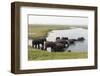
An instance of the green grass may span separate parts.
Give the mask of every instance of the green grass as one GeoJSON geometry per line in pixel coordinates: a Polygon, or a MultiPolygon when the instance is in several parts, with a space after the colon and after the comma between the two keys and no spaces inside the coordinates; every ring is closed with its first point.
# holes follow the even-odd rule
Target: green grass
{"type": "Polygon", "coordinates": [[[87,52],[48,52],[44,50],[34,49],[29,47],[28,54],[28,60],[49,60],[62,59],[78,59],[87,58],[88,56],[87,57],[87,52]]]}
{"type": "Polygon", "coordinates": [[[52,26],[53,25],[49,26],[41,25],[42,26],[38,25],[37,26],[35,25],[29,25],[28,30],[29,33],[34,33],[36,34],[32,35],[29,34],[28,37],[34,39],[34,38],[38,38],[44,36],[46,36],[47,35],[49,31],[60,29],[60,30],[63,29],[71,29],[67,26],[62,26],[58,25],[60,26],[54,26],[56,25],[52,26]]]}

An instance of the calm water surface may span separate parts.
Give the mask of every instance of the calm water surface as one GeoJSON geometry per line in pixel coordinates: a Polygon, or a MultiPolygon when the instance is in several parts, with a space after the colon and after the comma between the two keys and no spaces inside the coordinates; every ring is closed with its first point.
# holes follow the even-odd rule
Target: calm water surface
{"type": "Polygon", "coordinates": [[[61,30],[52,30],[52,31],[48,33],[47,40],[48,41],[54,41],[55,42],[56,41],[56,37],[68,37],[70,39],[77,39],[79,37],[83,37],[86,39],[83,41],[76,41],[75,44],[68,46],[70,47],[65,49],[68,50],[70,50],[76,52],[86,52],[88,49],[88,30],[87,29],[79,28],[71,28],[73,29],[61,30]]]}

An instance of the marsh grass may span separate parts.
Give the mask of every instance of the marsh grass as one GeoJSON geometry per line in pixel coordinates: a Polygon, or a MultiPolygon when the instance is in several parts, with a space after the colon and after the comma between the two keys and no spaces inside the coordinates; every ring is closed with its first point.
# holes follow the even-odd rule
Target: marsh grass
{"type": "Polygon", "coordinates": [[[28,33],[36,33],[33,35],[28,34],[28,37],[32,39],[41,37],[46,36],[47,36],[48,32],[52,31],[53,30],[58,30],[61,29],[59,30],[66,29],[71,29],[67,26],[59,26],[61,25],[57,26],[51,26],[53,25],[49,26],[45,26],[41,25],[42,26],[36,25],[38,26],[33,25],[29,25],[28,28],[28,33]]]}

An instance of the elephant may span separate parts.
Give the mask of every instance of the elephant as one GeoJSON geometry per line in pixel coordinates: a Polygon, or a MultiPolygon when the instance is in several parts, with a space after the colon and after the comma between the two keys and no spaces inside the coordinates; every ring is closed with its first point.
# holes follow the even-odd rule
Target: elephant
{"type": "Polygon", "coordinates": [[[56,42],[63,43],[63,44],[67,44],[68,46],[66,47],[69,47],[70,44],[74,44],[76,40],[77,42],[77,39],[70,39],[67,37],[62,37],[60,40],[57,36],[56,38],[56,42]]]}
{"type": "Polygon", "coordinates": [[[44,45],[45,45],[45,49],[46,51],[48,47],[51,47],[52,50],[56,45],[56,43],[55,42],[51,42],[47,41],[44,45]]]}
{"type": "Polygon", "coordinates": [[[56,43],[60,43],[64,44],[65,48],[68,48],[69,46],[69,41],[68,40],[64,40],[60,39],[61,40],[56,40],[56,43]],[[67,47],[66,45],[67,43],[67,47]]]}
{"type": "Polygon", "coordinates": [[[41,37],[41,38],[34,39],[32,42],[32,46],[33,48],[37,48],[38,45],[38,49],[40,49],[44,49],[44,43],[46,40],[46,38],[45,37],[41,37]],[[42,46],[41,48],[40,47],[40,43],[42,46]]]}
{"type": "Polygon", "coordinates": [[[60,38],[61,37],[56,37],[56,40],[59,40],[60,38]]]}
{"type": "Polygon", "coordinates": [[[68,40],[68,37],[62,37],[62,40],[68,40]]]}
{"type": "Polygon", "coordinates": [[[60,52],[64,51],[65,45],[61,43],[53,42],[46,42],[45,45],[45,49],[46,51],[48,47],[50,47],[52,52],[60,52]]]}
{"type": "MultiPolygon", "coordinates": [[[[61,39],[64,40],[68,40],[68,37],[62,37],[61,39]]],[[[60,38],[61,37],[56,37],[56,40],[60,40],[60,38]]]]}
{"type": "Polygon", "coordinates": [[[79,41],[84,41],[86,39],[84,37],[80,37],[76,40],[79,41]]]}
{"type": "Polygon", "coordinates": [[[69,44],[73,44],[76,43],[74,42],[78,40],[75,39],[69,39],[68,42],[69,40],[69,44]]]}
{"type": "Polygon", "coordinates": [[[65,45],[61,43],[56,43],[56,46],[54,48],[54,52],[61,52],[66,51],[64,50],[65,46],[65,45]]]}

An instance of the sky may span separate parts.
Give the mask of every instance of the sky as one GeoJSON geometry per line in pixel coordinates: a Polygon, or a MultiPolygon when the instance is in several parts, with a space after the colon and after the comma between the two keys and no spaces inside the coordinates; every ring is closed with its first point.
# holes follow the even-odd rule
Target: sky
{"type": "Polygon", "coordinates": [[[77,16],[57,16],[53,15],[55,16],[51,15],[52,16],[48,15],[29,15],[28,18],[29,16],[28,20],[29,18],[28,23],[29,24],[35,24],[39,25],[37,24],[41,25],[39,24],[44,25],[69,25],[82,26],[87,26],[88,24],[88,17],[84,17],[80,16],[81,17],[77,16]]]}

